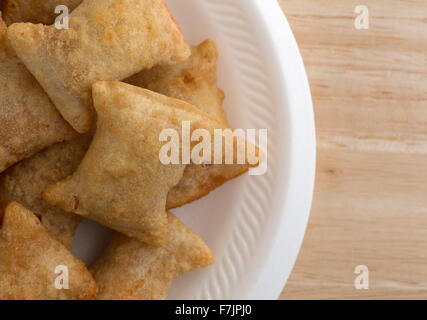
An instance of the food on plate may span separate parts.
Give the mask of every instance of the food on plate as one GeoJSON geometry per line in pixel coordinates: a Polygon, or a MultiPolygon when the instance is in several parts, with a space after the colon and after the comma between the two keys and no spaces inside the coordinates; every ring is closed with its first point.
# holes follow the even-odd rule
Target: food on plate
{"type": "MultiPolygon", "coordinates": [[[[55,143],[76,137],[76,133],[61,116],[36,80],[17,57],[14,51],[6,41],[0,44],[0,172],[17,162],[55,143]]],[[[0,32],[7,31],[0,18],[0,32]]],[[[4,34],[0,39],[5,39],[4,34]]]]}
{"type": "Polygon", "coordinates": [[[5,210],[2,227],[0,231],[0,300],[25,300],[80,299],[89,299],[95,296],[97,292],[97,286],[93,278],[82,262],[72,255],[60,242],[56,241],[33,213],[16,203],[11,203],[5,210]]]}
{"type": "Polygon", "coordinates": [[[193,47],[188,45],[180,28],[163,0],[0,0],[6,22],[0,21],[0,299],[29,299],[42,300],[67,299],[158,300],[165,299],[172,284],[182,274],[214,264],[214,255],[205,242],[168,210],[185,205],[206,195],[223,184],[263,162],[263,154],[252,142],[254,130],[246,135],[242,130],[232,130],[223,107],[225,96],[217,84],[218,51],[215,41],[208,39],[193,47]],[[83,263],[70,252],[76,231],[83,218],[88,218],[114,230],[112,241],[91,268],[92,275],[83,263]],[[59,24],[53,22],[65,13],[59,5],[67,6],[71,15],[59,24]]]}
{"type": "Polygon", "coordinates": [[[95,120],[95,113],[91,97],[91,88],[93,83],[99,80],[119,80],[124,79],[142,70],[161,64],[174,64],[184,61],[190,54],[190,49],[165,3],[161,0],[85,0],[70,14],[69,29],[58,29],[54,26],[37,25],[29,23],[19,23],[11,25],[8,32],[8,39],[20,58],[40,83],[54,103],[61,114],[78,132],[83,133],[91,129],[95,120]]]}
{"type": "MultiPolygon", "coordinates": [[[[165,212],[166,198],[170,189],[177,184],[182,177],[185,167],[182,163],[165,165],[158,158],[163,145],[159,138],[164,129],[180,132],[183,121],[191,121],[191,131],[202,128],[211,132],[221,125],[206,114],[190,104],[120,82],[96,82],[93,87],[94,106],[98,114],[97,129],[92,143],[85,157],[77,170],[71,177],[48,188],[42,197],[50,204],[58,206],[66,211],[73,212],[96,221],[129,236],[152,245],[162,246],[167,241],[167,216],[165,212]]],[[[174,141],[178,149],[180,143],[174,141]]]]}
{"type": "Polygon", "coordinates": [[[163,247],[159,248],[144,244],[120,234],[116,233],[108,247],[91,269],[93,275],[99,286],[99,293],[96,299],[121,300],[158,300],[165,299],[171,285],[178,276],[193,270],[211,265],[214,261],[214,255],[201,238],[194,233],[172,214],[168,212],[169,230],[168,241],[163,247]]]}
{"type": "Polygon", "coordinates": [[[256,167],[258,164],[253,165],[247,164],[242,165],[238,164],[216,165],[216,164],[205,166],[191,164],[186,167],[183,177],[178,184],[169,191],[166,207],[170,209],[176,208],[200,199],[227,182],[247,172],[249,168],[253,166],[256,167]]]}
{"type": "Polygon", "coordinates": [[[14,23],[21,22],[41,23],[47,25],[53,24],[56,18],[59,14],[55,13],[55,8],[60,5],[64,5],[67,6],[70,12],[78,6],[83,0],[2,0],[2,4],[5,22],[9,25],[14,23]]]}
{"type": "MultiPolygon", "coordinates": [[[[145,70],[127,79],[125,82],[138,86],[175,98],[180,99],[192,104],[213,117],[225,127],[229,127],[222,105],[224,100],[224,93],[217,85],[217,68],[218,52],[215,42],[211,40],[206,40],[197,46],[192,47],[192,56],[183,63],[173,66],[158,66],[149,70],[145,70]]],[[[247,164],[217,165],[204,166],[191,164],[186,167],[183,177],[177,185],[170,190],[167,200],[167,209],[176,208],[201,198],[228,181],[246,172],[253,165],[247,164]]]]}
{"type": "Polygon", "coordinates": [[[56,144],[17,164],[0,174],[0,213],[5,206],[11,202],[18,202],[40,217],[43,224],[50,232],[54,238],[63,244],[70,249],[75,231],[82,218],[77,215],[66,212],[56,207],[51,206],[42,200],[42,194],[47,187],[68,177],[75,171],[83,158],[89,146],[92,137],[91,133],[78,137],[72,140],[56,144]]]}
{"type": "Polygon", "coordinates": [[[191,55],[189,59],[182,63],[176,65],[166,66],[156,66],[149,70],[145,70],[129,78],[124,81],[130,84],[148,89],[176,99],[183,100],[197,107],[201,110],[207,113],[221,123],[228,126],[226,114],[222,107],[224,99],[224,92],[217,85],[217,69],[218,51],[215,42],[211,40],[206,40],[197,46],[191,47],[191,55]]]}

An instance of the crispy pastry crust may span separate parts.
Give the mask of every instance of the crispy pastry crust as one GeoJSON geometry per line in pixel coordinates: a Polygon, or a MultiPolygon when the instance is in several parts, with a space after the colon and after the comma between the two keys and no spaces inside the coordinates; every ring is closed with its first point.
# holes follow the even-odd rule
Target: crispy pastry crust
{"type": "Polygon", "coordinates": [[[53,24],[58,14],[55,13],[55,8],[59,5],[64,5],[68,7],[70,12],[76,8],[83,0],[2,0],[2,6],[4,14],[4,19],[8,25],[20,22],[29,22],[37,24],[39,23],[47,25],[53,24]]]}
{"type": "Polygon", "coordinates": [[[81,217],[64,211],[56,207],[49,205],[42,200],[42,194],[47,187],[66,178],[74,173],[84,156],[89,146],[92,136],[91,134],[86,134],[70,141],[59,143],[21,162],[10,168],[0,175],[0,213],[7,204],[14,201],[20,203],[41,218],[42,222],[51,233],[53,237],[62,243],[69,249],[71,246],[75,231],[81,221],[81,217]]]}
{"type": "MultiPolygon", "coordinates": [[[[16,55],[10,44],[6,41],[0,44],[0,173],[17,162],[28,157],[45,148],[55,143],[70,139],[78,135],[61,116],[39,84],[16,55]]],[[[4,25],[0,22],[0,38],[4,38],[4,25]]]]}
{"type": "Polygon", "coordinates": [[[189,57],[190,49],[166,6],[162,0],[86,0],[71,13],[68,30],[58,30],[54,25],[48,26],[25,23],[12,24],[9,28],[8,37],[17,54],[40,83],[55,104],[62,115],[78,132],[83,133],[91,129],[95,119],[95,113],[91,97],[92,84],[100,80],[119,80],[124,79],[142,70],[160,64],[175,64],[183,61],[189,57]]]}
{"type": "MultiPolygon", "coordinates": [[[[218,52],[215,42],[211,40],[206,40],[200,44],[192,48],[192,55],[188,60],[175,66],[158,66],[139,73],[127,79],[125,82],[138,86],[178,99],[182,100],[194,105],[214,118],[225,128],[229,127],[225,112],[222,107],[224,99],[224,92],[217,87],[217,68],[218,52]]],[[[186,167],[183,177],[178,184],[169,191],[166,208],[169,209],[179,207],[201,198],[228,181],[247,172],[251,165],[247,164],[237,165],[221,165],[203,166],[191,164],[186,167]]]]}
{"type": "Polygon", "coordinates": [[[159,159],[160,151],[164,144],[159,139],[160,133],[165,129],[174,129],[181,133],[182,121],[191,121],[191,130],[202,128],[213,134],[215,128],[222,127],[219,123],[195,107],[182,101],[174,99],[140,88],[118,82],[97,82],[93,89],[94,104],[99,116],[95,135],[92,143],[83,161],[73,176],[48,188],[42,196],[46,201],[63,209],[89,218],[127,235],[156,246],[161,246],[167,241],[167,220],[165,208],[168,191],[180,181],[186,166],[182,164],[162,164],[159,159]]]}
{"type": "Polygon", "coordinates": [[[52,238],[50,234],[33,213],[16,203],[12,203],[6,208],[3,222],[3,226],[0,230],[0,299],[13,300],[89,299],[95,296],[97,292],[97,286],[93,278],[82,262],[76,258],[59,242],[52,238]],[[60,275],[55,273],[56,268],[61,265],[67,267],[69,274],[69,290],[58,290],[55,286],[55,280],[60,275]]]}
{"type": "Polygon", "coordinates": [[[179,275],[214,264],[214,255],[201,238],[194,233],[172,214],[168,212],[169,232],[168,241],[163,247],[158,248],[146,245],[120,234],[115,234],[109,246],[93,266],[91,270],[100,288],[97,299],[106,300],[160,300],[165,299],[172,283],[179,275]]]}

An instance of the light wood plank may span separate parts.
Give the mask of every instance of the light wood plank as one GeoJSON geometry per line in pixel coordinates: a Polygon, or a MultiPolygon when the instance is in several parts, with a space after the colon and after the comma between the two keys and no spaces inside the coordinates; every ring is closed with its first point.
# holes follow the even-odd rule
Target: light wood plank
{"type": "Polygon", "coordinates": [[[318,140],[318,166],[314,201],[306,237],[294,270],[281,296],[282,299],[370,299],[427,298],[427,56],[427,2],[420,0],[278,0],[287,16],[301,49],[309,77],[314,101],[318,140]],[[362,291],[354,289],[354,268],[358,265],[367,265],[370,271],[370,289],[362,291]],[[367,5],[370,10],[370,30],[357,30],[354,26],[356,5],[367,5]]]}

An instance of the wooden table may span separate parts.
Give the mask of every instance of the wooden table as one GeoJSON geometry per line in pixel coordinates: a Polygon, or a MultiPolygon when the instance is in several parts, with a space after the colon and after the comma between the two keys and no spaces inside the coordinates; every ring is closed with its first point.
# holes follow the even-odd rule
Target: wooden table
{"type": "Polygon", "coordinates": [[[427,298],[427,0],[279,0],[295,33],[307,68],[313,96],[318,138],[318,165],[314,201],[306,237],[294,270],[281,296],[282,299],[340,299],[427,298]],[[369,290],[357,290],[354,285],[355,269],[360,264],[369,268],[369,290]],[[354,11],[357,5],[365,5],[369,8],[370,24],[367,30],[357,30],[354,23],[357,15],[354,11]]]}

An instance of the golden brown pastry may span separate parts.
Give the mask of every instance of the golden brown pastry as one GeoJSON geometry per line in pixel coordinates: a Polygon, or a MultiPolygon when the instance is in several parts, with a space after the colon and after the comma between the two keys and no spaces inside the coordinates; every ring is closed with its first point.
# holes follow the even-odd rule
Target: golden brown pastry
{"type": "Polygon", "coordinates": [[[42,197],[50,204],[58,206],[63,209],[86,217],[143,242],[158,246],[163,245],[167,239],[167,216],[165,212],[166,198],[170,189],[177,184],[182,177],[185,168],[183,164],[163,164],[158,157],[164,143],[159,141],[160,133],[165,129],[174,129],[181,133],[182,121],[191,121],[191,131],[202,127],[212,133],[220,124],[195,107],[184,102],[120,82],[96,82],[93,87],[94,106],[98,114],[97,129],[92,144],[78,169],[71,177],[48,188],[42,197]]]}
{"type": "MultiPolygon", "coordinates": [[[[197,107],[210,115],[226,127],[229,127],[222,105],[224,100],[224,92],[217,87],[217,68],[218,52],[215,42],[211,40],[207,40],[192,48],[192,55],[186,62],[173,66],[158,66],[149,70],[145,70],[127,79],[126,82],[178,99],[183,100],[197,107]]],[[[230,180],[247,172],[251,165],[247,164],[201,166],[192,164],[186,167],[183,177],[177,185],[171,189],[168,195],[166,208],[170,209],[178,207],[198,199],[230,180]]]]}
{"type": "Polygon", "coordinates": [[[8,25],[19,22],[29,22],[37,24],[40,23],[47,25],[53,24],[58,14],[55,13],[55,8],[59,5],[64,5],[68,7],[70,12],[76,8],[83,0],[2,0],[2,5],[4,13],[4,17],[5,21],[8,25]]]}
{"type": "Polygon", "coordinates": [[[82,219],[80,216],[66,212],[43,201],[42,194],[47,187],[66,178],[74,173],[84,156],[90,144],[92,138],[91,134],[86,134],[69,141],[56,144],[21,162],[8,169],[0,175],[0,213],[5,206],[11,202],[18,202],[33,212],[40,217],[42,222],[52,235],[56,239],[66,246],[70,249],[75,231],[82,219]]]}
{"type": "Polygon", "coordinates": [[[50,97],[64,118],[80,133],[88,132],[92,127],[95,117],[91,95],[91,85],[98,80],[119,80],[124,79],[142,70],[158,64],[174,64],[184,61],[190,54],[190,49],[163,0],[85,0],[70,14],[69,29],[58,30],[54,25],[48,26],[25,23],[14,24],[9,27],[8,38],[20,58],[37,79],[50,97]]]}
{"type": "Polygon", "coordinates": [[[33,213],[16,203],[12,203],[6,208],[0,233],[0,300],[36,300],[71,299],[89,299],[95,296],[97,292],[97,286],[93,278],[82,262],[76,258],[60,243],[52,238],[50,234],[33,213]],[[68,270],[68,280],[69,290],[58,289],[55,285],[57,278],[64,274],[58,273],[57,266],[66,266],[68,270]]]}
{"type": "Polygon", "coordinates": [[[169,192],[167,199],[166,207],[168,210],[179,207],[197,200],[207,195],[212,191],[229,181],[247,172],[250,167],[255,167],[259,164],[252,165],[248,164],[238,165],[240,164],[222,165],[202,165],[189,164],[184,171],[183,177],[176,186],[173,187],[169,192]]]}
{"type": "Polygon", "coordinates": [[[99,286],[99,293],[96,298],[103,300],[158,300],[165,299],[170,287],[176,278],[181,274],[211,265],[214,261],[214,255],[201,238],[188,229],[174,214],[168,213],[169,229],[169,237],[167,243],[161,248],[146,245],[118,233],[115,234],[109,246],[91,269],[91,271],[99,286]]]}
{"type": "MultiPolygon", "coordinates": [[[[46,147],[58,142],[70,139],[77,134],[60,115],[46,94],[35,79],[21,62],[7,42],[4,42],[0,44],[0,172],[17,162],[28,157],[46,147]]],[[[0,32],[6,30],[0,26],[0,32]]]]}
{"type": "Polygon", "coordinates": [[[156,66],[149,70],[145,70],[129,78],[125,82],[130,84],[151,90],[173,98],[183,100],[197,107],[211,116],[221,123],[228,126],[226,114],[222,107],[224,99],[224,94],[222,90],[217,87],[217,69],[218,51],[215,42],[211,40],[206,40],[197,46],[191,47],[191,55],[189,59],[182,63],[172,66],[156,66]]]}
{"type": "Polygon", "coordinates": [[[4,42],[6,40],[7,36],[7,27],[3,19],[2,18],[2,12],[0,12],[0,43],[4,42]]]}

